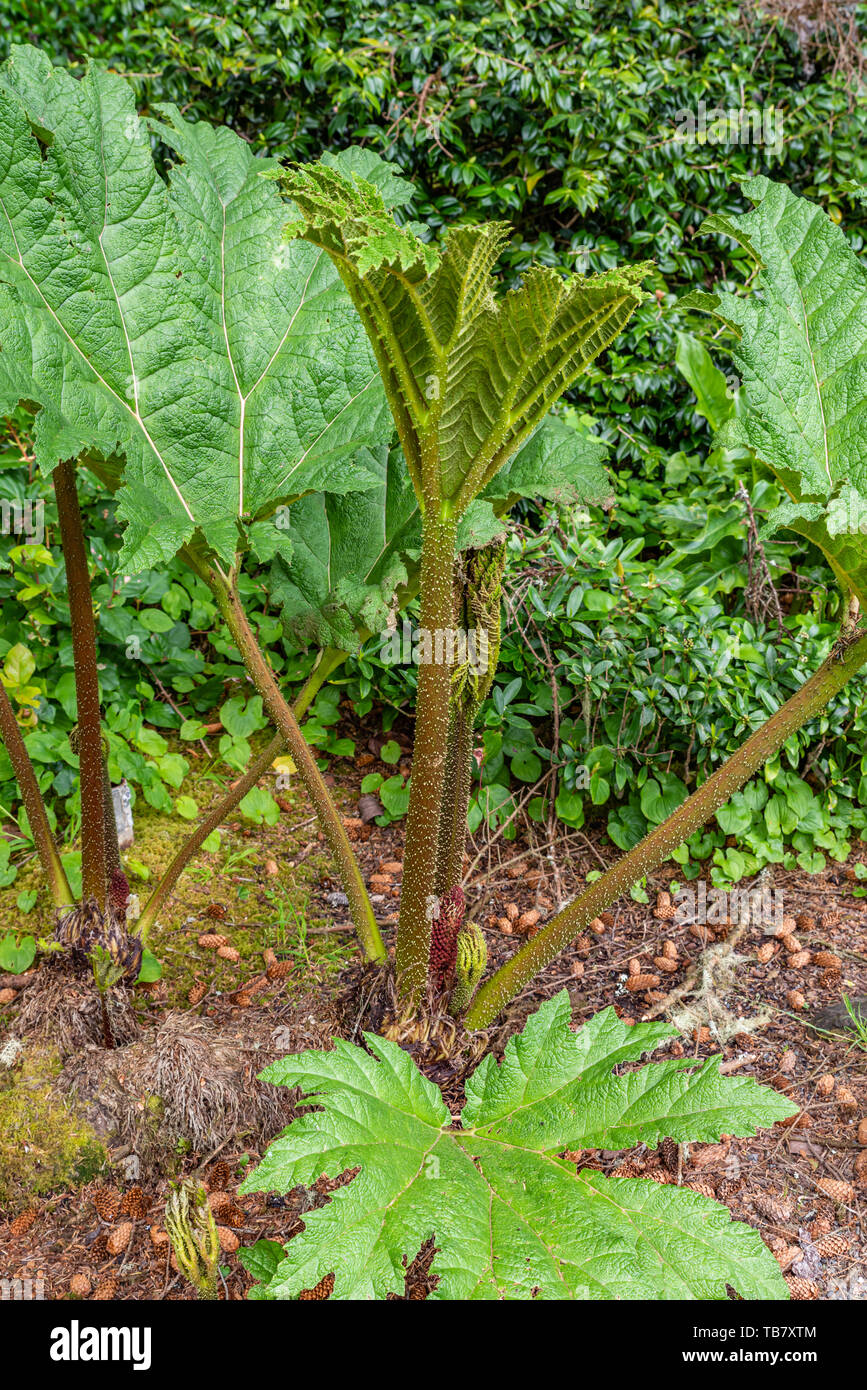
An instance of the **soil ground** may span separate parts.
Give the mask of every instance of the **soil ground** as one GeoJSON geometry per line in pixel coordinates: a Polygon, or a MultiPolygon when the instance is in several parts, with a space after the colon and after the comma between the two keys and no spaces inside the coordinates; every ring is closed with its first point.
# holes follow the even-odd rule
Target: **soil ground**
{"type": "MultiPolygon", "coordinates": [[[[585,932],[515,1003],[490,1043],[497,1052],[545,997],[567,988],[576,1025],[608,1005],[626,1019],[671,1017],[679,1028],[668,1055],[723,1053],[724,1068],[778,1087],[798,1103],[798,1117],[754,1138],[726,1139],[714,1145],[665,1146],[665,1153],[588,1151],[567,1156],[579,1166],[697,1186],[757,1228],[779,1259],[796,1297],[838,1299],[867,1298],[867,1176],[857,1130],[867,1114],[867,1054],[853,1031],[823,1031],[816,1026],[819,1012],[845,995],[867,995],[867,901],[853,897],[854,862],[867,859],[865,845],[846,863],[816,876],[774,871],[790,929],[784,941],[759,920],[715,930],[671,918],[660,893],[671,887],[671,865],[647,883],[648,903],[622,898],[593,932],[585,932]]],[[[143,1031],[156,1028],[174,1011],[254,1039],[256,1058],[353,1035],[359,1021],[334,1005],[359,979],[360,967],[340,895],[302,793],[291,794],[275,827],[230,825],[219,852],[182,879],[166,922],[150,944],[165,966],[164,980],[135,995],[143,1031]],[[289,965],[286,977],[250,991],[251,981],[262,981],[262,952],[269,949],[289,965]],[[198,940],[207,933],[225,935],[240,959],[226,962],[198,940]]],[[[84,1187],[10,1205],[0,1216],[0,1276],[43,1279],[46,1299],[77,1296],[134,1300],[192,1298],[191,1288],[172,1267],[162,1216],[172,1173],[200,1173],[209,1189],[225,1245],[220,1296],[241,1300],[252,1283],[233,1249],[263,1236],[284,1241],[302,1229],[304,1212],[328,1200],[334,1179],[283,1196],[237,1196],[236,1187],[266,1144],[247,1131],[217,1145],[179,1144],[172,1163],[149,1166],[118,1146],[110,1155],[112,1167],[84,1187]]],[[[512,842],[478,835],[468,867],[468,910],[484,928],[492,965],[516,950],[523,930],[543,923],[617,853],[600,832],[561,834],[551,846],[544,828],[526,823],[512,842]]],[[[341,804],[388,942],[392,939],[400,892],[404,826],[364,822],[357,808],[359,778],[379,765],[375,753],[360,756],[341,804]]],[[[425,1298],[431,1287],[429,1246],[409,1265],[405,1298],[425,1298]]],[[[28,986],[0,1014],[0,1046],[12,1030],[28,986]]],[[[459,1102],[463,1075],[441,1068],[435,1078],[459,1102]]],[[[147,865],[155,828],[147,825],[134,853],[147,865]]]]}

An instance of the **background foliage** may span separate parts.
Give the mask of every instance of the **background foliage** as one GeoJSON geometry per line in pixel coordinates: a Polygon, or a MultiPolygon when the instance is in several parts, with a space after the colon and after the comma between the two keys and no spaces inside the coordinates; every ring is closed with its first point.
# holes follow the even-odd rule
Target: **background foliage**
{"type": "MultiPolygon", "coordinates": [[[[510,546],[510,613],[500,672],[480,724],[484,760],[471,814],[515,833],[515,805],[542,823],[555,813],[571,828],[602,815],[616,844],[629,845],[786,696],[826,652],[839,615],[823,561],[807,544],[793,539],[767,547],[768,567],[782,594],[783,629],[755,603],[739,483],[744,482],[760,517],[778,502],[777,489],[748,456],[710,451],[709,404],[737,387],[716,375],[694,343],[714,330],[675,307],[684,291],[718,281],[737,287],[739,248],[694,234],[705,215],[745,208],[736,179],[760,171],[825,204],[862,251],[866,210],[844,190],[867,179],[867,109],[832,72],[834,54],[801,54],[794,35],[720,0],[691,4],[486,0],[428,4],[293,0],[270,6],[219,0],[215,5],[23,1],[6,5],[0,57],[12,42],[36,42],[75,67],[90,53],[131,77],[143,109],[171,99],[189,114],[230,124],[264,152],[303,159],[358,141],[397,161],[418,186],[416,214],[431,224],[502,217],[516,229],[500,267],[512,282],[533,259],[571,271],[654,257],[656,294],[582,388],[581,401],[607,439],[618,501],[611,513],[574,514],[526,506],[510,546]],[[675,143],[675,126],[703,100],[709,108],[773,107],[783,129],[782,146],[675,143]]],[[[191,750],[206,747],[217,779],[243,766],[264,718],[205,590],[179,566],[126,581],[113,568],[120,541],[112,504],[88,483],[84,497],[93,552],[113,778],[124,775],[151,804],[192,818],[198,809],[183,789],[191,750]]],[[[830,706],[692,848],[711,862],[718,882],[738,877],[770,858],[817,869],[864,826],[867,797],[864,685],[856,682],[830,706]]],[[[5,682],[30,726],[28,746],[74,840],[77,810],[69,748],[71,660],[57,548],[16,550],[17,537],[2,538],[0,661],[5,682]]],[[[373,642],[319,697],[309,733],[326,755],[349,756],[354,742],[335,733],[341,694],[390,730],[411,697],[414,669],[384,667],[373,642]]],[[[0,446],[0,498],[45,496],[49,526],[52,500],[27,465],[29,420],[22,410],[0,446]]],[[[260,635],[287,681],[302,678],[313,656],[292,649],[254,571],[244,580],[260,635]]],[[[405,807],[404,777],[387,763],[370,781],[389,817],[405,807]]],[[[0,802],[26,836],[5,754],[0,756],[0,802]]],[[[243,808],[254,820],[277,814],[271,796],[257,791],[243,808]]],[[[8,842],[0,842],[0,877],[12,874],[8,842]]]]}

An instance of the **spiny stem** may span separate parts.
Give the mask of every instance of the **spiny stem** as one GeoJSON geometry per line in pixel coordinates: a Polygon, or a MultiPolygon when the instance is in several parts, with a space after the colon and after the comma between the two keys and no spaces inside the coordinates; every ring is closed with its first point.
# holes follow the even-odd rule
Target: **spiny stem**
{"type": "Polygon", "coordinates": [[[77,701],[79,740],[79,772],[82,824],[82,891],[85,902],[91,899],[105,912],[107,879],[103,784],[103,757],[96,639],[89,570],[77,492],[74,462],[67,460],[59,463],[53,474],[67,580],[77,701]]]}
{"type": "MultiPolygon", "coordinates": [[[[198,825],[177,852],[148,900],[136,926],[137,934],[144,940],[179,878],[209,835],[216,830],[267,772],[286,745],[286,739],[281,732],[273,737],[260,754],[249,766],[243,777],[224,793],[212,810],[198,825]]],[[[301,718],[320,687],[347,655],[343,652],[329,648],[322,652],[319,660],[305,685],[294,702],[293,711],[297,720],[301,718]]]]}
{"type": "Polygon", "coordinates": [[[0,736],[11,761],[19,787],[29,826],[40,861],[48,879],[49,887],[55,906],[61,908],[74,905],[74,900],[48,820],[45,806],[30,758],[5,687],[0,681],[0,736]]]}
{"type": "Polygon", "coordinates": [[[807,721],[819,713],[867,660],[867,632],[842,637],[820,669],[699,788],[680,807],[549,923],[488,980],[477,994],[466,1018],[468,1028],[485,1028],[511,999],[559,954],[592,919],[655,868],[697,830],[807,721]]]}
{"type": "Polygon", "coordinates": [[[450,717],[451,666],[445,658],[446,646],[440,637],[441,651],[436,651],[436,635],[452,628],[454,619],[453,577],[456,535],[456,520],[438,516],[431,506],[424,517],[421,559],[421,602],[420,625],[431,645],[430,660],[421,663],[419,670],[411,785],[401,902],[395,958],[400,988],[412,998],[419,999],[424,991],[428,974],[431,928],[427,907],[435,892],[438,840],[444,788],[450,717]]]}
{"type": "Polygon", "coordinates": [[[281,694],[275,677],[247,620],[235,585],[227,581],[210,566],[205,566],[194,557],[191,563],[209,585],[256,688],[272,721],[283,736],[314,807],[349,901],[350,912],[364,952],[371,961],[385,962],[386,952],[362,876],[340,816],[328,792],[312,752],[303,735],[291,708],[281,694]]]}

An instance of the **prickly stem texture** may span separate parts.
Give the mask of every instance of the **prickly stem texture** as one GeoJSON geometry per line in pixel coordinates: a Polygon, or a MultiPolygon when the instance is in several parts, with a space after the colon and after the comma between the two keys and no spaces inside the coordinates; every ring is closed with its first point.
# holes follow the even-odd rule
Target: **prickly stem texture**
{"type": "Polygon", "coordinates": [[[303,735],[291,708],[281,694],[275,677],[249,625],[235,586],[209,567],[207,579],[247,669],[271,719],[282,735],[291,753],[301,779],[310,797],[348,898],[351,916],[364,951],[369,960],[385,962],[386,953],[362,876],[339,813],[328,792],[312,752],[303,735]]]}
{"type": "Polygon", "coordinates": [[[474,631],[477,643],[477,658],[484,652],[487,663],[487,671],[474,670],[470,661],[453,671],[451,714],[446,760],[445,788],[442,802],[437,859],[436,893],[441,896],[461,881],[467,834],[467,817],[472,779],[473,733],[479,711],[490,690],[498,662],[501,637],[501,613],[502,581],[505,564],[505,542],[496,542],[461,557],[458,563],[456,619],[466,633],[474,631]]]}
{"type": "Polygon", "coordinates": [[[122,867],[118,841],[117,826],[105,747],[103,747],[102,762],[103,797],[103,808],[105,835],[105,854],[108,898],[115,913],[121,922],[125,921],[126,909],[130,894],[129,884],[122,867]]]}
{"type": "MultiPolygon", "coordinates": [[[[145,905],[137,924],[138,935],[144,941],[179,878],[209,835],[216,830],[269,770],[274,761],[286,747],[286,739],[282,733],[277,733],[257,757],[250,763],[246,772],[223,796],[184,842],[168,866],[145,905]]],[[[295,718],[300,720],[316,693],[328,677],[345,658],[347,654],[334,649],[327,649],[292,706],[295,718]]]]}
{"type": "Polygon", "coordinates": [[[432,660],[420,664],[419,672],[411,785],[401,902],[395,957],[399,986],[410,998],[421,999],[426,985],[431,941],[431,924],[426,910],[435,893],[437,853],[450,718],[451,672],[445,642],[440,638],[440,662],[437,657],[436,635],[452,627],[454,611],[453,584],[456,532],[455,519],[441,517],[431,508],[424,516],[421,561],[421,598],[420,627],[430,635],[432,660]]]}
{"type": "Polygon", "coordinates": [[[0,739],[5,747],[13,767],[40,862],[47,877],[53,901],[56,907],[60,908],[73,905],[74,900],[50,826],[34,770],[5,687],[0,681],[0,739]]]}
{"type": "Polygon", "coordinates": [[[74,462],[67,460],[58,464],[53,474],[67,581],[76,689],[79,738],[79,771],[82,825],[82,892],[84,900],[93,899],[104,911],[107,895],[106,834],[103,789],[103,754],[96,640],[90,578],[77,493],[74,462]]]}
{"type": "Polygon", "coordinates": [[[494,1020],[504,1006],[596,916],[665,859],[699,828],[781,747],[788,737],[823,709],[830,700],[867,661],[867,632],[841,641],[819,669],[746,743],[670,816],[548,924],[487,981],[479,991],[467,1016],[467,1027],[484,1028],[494,1020]]]}
{"type": "Polygon", "coordinates": [[[438,989],[443,990],[452,978],[455,966],[458,934],[462,925],[465,913],[465,900],[462,887],[456,886],[449,890],[439,899],[437,912],[432,921],[430,959],[429,963],[431,978],[438,989]]]}

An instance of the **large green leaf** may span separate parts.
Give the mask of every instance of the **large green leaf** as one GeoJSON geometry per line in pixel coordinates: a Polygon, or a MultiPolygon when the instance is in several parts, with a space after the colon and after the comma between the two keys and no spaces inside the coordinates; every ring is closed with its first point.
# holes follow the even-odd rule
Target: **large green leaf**
{"type": "MultiPolygon", "coordinates": [[[[311,491],[344,493],[378,484],[364,450],[389,434],[391,424],[369,346],[328,258],[310,245],[284,243],[285,206],[273,184],[258,175],[266,166],[233,131],[185,122],[173,107],[149,127],[179,158],[166,184],[155,166],[147,125],[137,116],[131,87],[94,64],[79,82],[33,48],[15,48],[0,80],[0,411],[24,399],[38,403],[37,459],[48,470],[62,457],[125,458],[119,513],[127,525],[123,563],[128,570],[167,558],[194,535],[224,559],[234,555],[240,527],[311,491]]],[[[118,477],[107,464],[104,477],[114,485],[118,477]]]]}
{"type": "Polygon", "coordinates": [[[459,1128],[436,1090],[399,1045],[366,1034],[367,1050],[340,1041],[330,1053],[307,1052],[278,1060],[262,1075],[272,1083],[302,1087],[314,1109],[294,1121],[272,1145],[242,1191],[283,1191],[358,1167],[360,1171],[325,1207],[305,1215],[305,1229],[279,1253],[271,1242],[251,1253],[248,1264],[264,1282],[259,1297],[290,1298],[334,1272],[334,1298],[380,1298],[403,1289],[405,1264],[432,1235],[437,1249],[430,1272],[439,1277],[434,1299],[620,1299],[725,1298],[728,1284],[746,1298],[784,1298],[788,1294],[777,1264],[753,1229],[731,1221],[725,1207],[687,1189],[579,1172],[556,1155],[568,1146],[656,1145],[661,1137],[716,1139],[722,1131],[743,1136],[794,1113],[789,1100],[748,1080],[720,1077],[718,1061],[672,1060],[615,1076],[613,1067],[636,1061],[673,1031],[663,1024],[626,1026],[609,1008],[573,1034],[565,991],[542,1006],[507,1047],[501,1064],[488,1056],[469,1080],[459,1128]]]}
{"type": "Polygon", "coordinates": [[[440,248],[422,241],[414,224],[398,225],[380,188],[354,170],[345,172],[333,162],[293,167],[284,174],[284,189],[300,214],[289,226],[290,235],[302,235],[327,251],[337,264],[373,344],[411,476],[422,506],[435,501],[444,514],[460,514],[530,437],[553,403],[616,337],[644,296],[638,286],[648,267],[636,266],[595,276],[564,278],[552,269],[536,266],[527,271],[521,287],[498,296],[493,271],[509,233],[503,223],[451,228],[440,248]]]}
{"type": "Polygon", "coordinates": [[[756,207],[742,216],[715,216],[704,221],[704,231],[725,233],[746,247],[761,265],[755,292],[748,297],[725,293],[689,297],[692,303],[710,310],[736,330],[739,339],[732,353],[741,383],[736,414],[722,427],[720,444],[748,447],[773,470],[792,498],[769,517],[769,531],[785,526],[809,538],[823,550],[842,584],[867,603],[867,273],[842,232],[820,208],[761,176],[745,180],[742,186],[756,207]]]}
{"type": "MultiPolygon", "coordinates": [[[[290,506],[285,523],[291,561],[278,554],[272,567],[268,591],[282,607],[282,621],[298,642],[353,651],[367,635],[383,631],[396,605],[399,610],[418,591],[421,515],[401,449],[397,447],[368,454],[369,466],[381,470],[378,488],[345,496],[311,494],[290,506]]],[[[484,545],[504,530],[500,519],[519,496],[608,505],[612,494],[602,463],[606,447],[601,440],[550,415],[461,518],[457,538],[458,551],[484,545]]]]}

